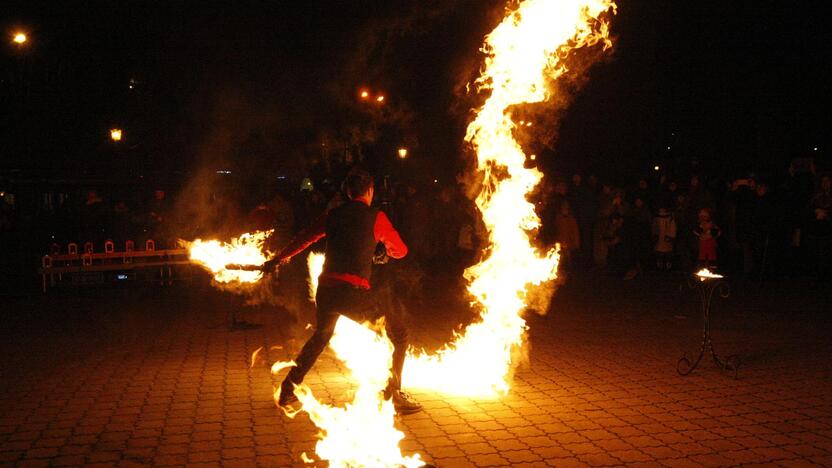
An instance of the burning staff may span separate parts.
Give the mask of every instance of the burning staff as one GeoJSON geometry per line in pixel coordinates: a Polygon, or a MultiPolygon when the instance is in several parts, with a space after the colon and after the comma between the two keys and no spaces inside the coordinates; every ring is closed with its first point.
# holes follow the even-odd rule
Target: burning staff
{"type": "Polygon", "coordinates": [[[317,321],[314,333],[305,344],[295,360],[295,365],[281,384],[278,403],[282,407],[290,406],[299,399],[294,392],[333,336],[339,316],[343,315],[359,322],[375,321],[384,316],[386,332],[393,345],[391,377],[384,392],[385,399],[391,399],[398,414],[407,414],[420,411],[422,406],[401,390],[401,377],[407,350],[407,334],[402,315],[397,309],[380,311],[380,295],[371,286],[369,281],[376,244],[382,242],[391,258],[400,259],[408,253],[408,249],[386,215],[371,207],[374,194],[373,178],[366,171],[354,169],[348,175],[344,184],[349,201],[326,213],[274,257],[263,265],[263,272],[271,271],[322,238],[327,236],[326,259],[316,295],[317,321]]]}

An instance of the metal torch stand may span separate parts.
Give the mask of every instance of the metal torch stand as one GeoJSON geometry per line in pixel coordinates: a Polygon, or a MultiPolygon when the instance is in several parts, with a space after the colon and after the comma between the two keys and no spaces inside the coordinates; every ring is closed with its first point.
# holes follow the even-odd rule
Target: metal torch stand
{"type": "Polygon", "coordinates": [[[686,354],[677,361],[677,372],[684,377],[697,368],[706,352],[709,352],[714,362],[721,370],[732,372],[734,377],[737,378],[739,362],[736,356],[731,356],[723,358],[716,354],[713,345],[710,334],[710,315],[714,293],[718,292],[721,297],[726,298],[730,295],[730,289],[728,283],[721,278],[705,278],[704,280],[696,276],[687,283],[691,289],[697,289],[700,294],[703,319],[703,334],[701,347],[698,355],[692,363],[686,354]]]}

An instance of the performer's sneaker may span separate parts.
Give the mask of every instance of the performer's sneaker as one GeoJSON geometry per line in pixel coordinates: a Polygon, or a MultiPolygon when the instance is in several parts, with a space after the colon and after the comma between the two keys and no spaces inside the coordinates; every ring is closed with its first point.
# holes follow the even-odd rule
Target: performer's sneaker
{"type": "Polygon", "coordinates": [[[397,413],[404,415],[416,413],[422,410],[422,406],[417,402],[408,394],[400,390],[395,390],[391,392],[392,394],[392,402],[397,413]]]}
{"type": "Polygon", "coordinates": [[[299,401],[297,396],[295,395],[293,385],[287,386],[281,386],[280,396],[278,402],[278,406],[284,408],[288,408],[299,401]]]}

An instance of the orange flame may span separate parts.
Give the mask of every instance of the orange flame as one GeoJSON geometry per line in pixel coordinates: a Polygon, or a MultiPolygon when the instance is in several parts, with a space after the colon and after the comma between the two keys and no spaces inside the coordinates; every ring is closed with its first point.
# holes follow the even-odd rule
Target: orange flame
{"type": "Polygon", "coordinates": [[[526,198],[544,176],[536,168],[525,168],[526,156],[513,134],[516,124],[512,121],[511,108],[516,105],[542,102],[547,99],[546,78],[555,79],[566,71],[561,59],[571,50],[601,42],[609,45],[608,28],[598,16],[615,7],[611,0],[529,0],[524,2],[487,36],[484,50],[486,54],[485,68],[476,83],[480,90],[489,90],[491,94],[468,127],[466,138],[476,150],[483,188],[476,201],[490,235],[490,246],[484,261],[466,270],[465,277],[469,282],[468,289],[481,309],[480,320],[469,326],[450,343],[434,354],[415,353],[407,360],[404,377],[407,386],[466,396],[494,396],[508,392],[513,351],[522,344],[527,326],[521,315],[526,305],[527,287],[555,279],[559,256],[556,248],[540,255],[532,245],[529,233],[541,225],[533,206],[526,198]]]}
{"type": "Polygon", "coordinates": [[[204,240],[198,239],[191,241],[180,240],[181,244],[188,250],[191,261],[210,271],[213,275],[213,279],[219,284],[250,284],[259,281],[263,275],[261,271],[251,271],[228,269],[229,265],[261,266],[268,259],[267,254],[263,249],[266,240],[274,231],[257,231],[253,233],[245,233],[227,243],[216,240],[204,240]]]}

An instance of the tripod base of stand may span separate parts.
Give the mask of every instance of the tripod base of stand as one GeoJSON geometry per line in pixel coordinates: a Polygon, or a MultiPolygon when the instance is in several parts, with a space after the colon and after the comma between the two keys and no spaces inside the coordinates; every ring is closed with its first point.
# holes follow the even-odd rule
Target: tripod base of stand
{"type": "Polygon", "coordinates": [[[686,355],[680,358],[677,362],[676,370],[679,375],[686,376],[693,372],[699,365],[706,352],[710,352],[713,362],[720,370],[732,373],[735,380],[738,376],[738,372],[740,364],[739,356],[734,355],[723,358],[716,354],[713,349],[712,345],[710,343],[702,347],[696,359],[691,364],[691,359],[686,355]]]}

